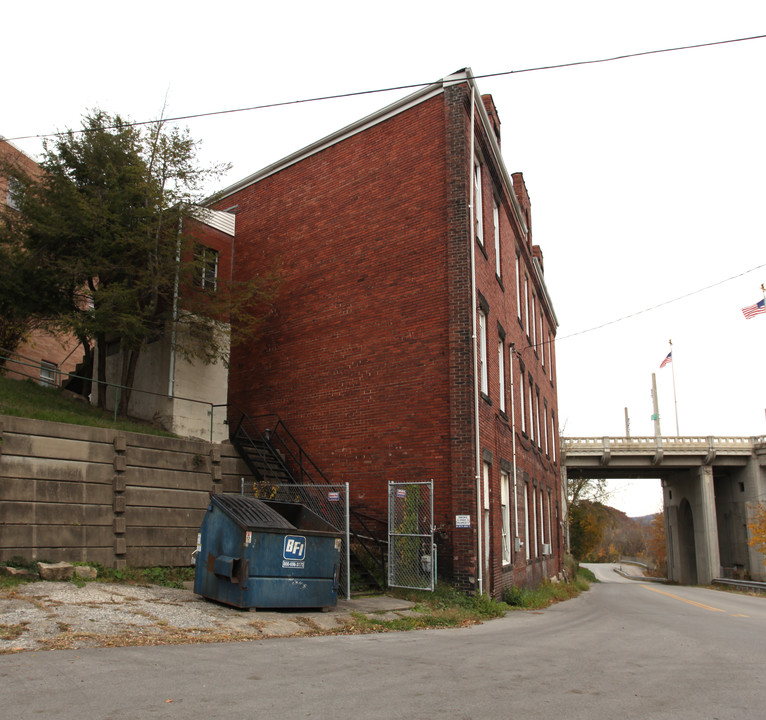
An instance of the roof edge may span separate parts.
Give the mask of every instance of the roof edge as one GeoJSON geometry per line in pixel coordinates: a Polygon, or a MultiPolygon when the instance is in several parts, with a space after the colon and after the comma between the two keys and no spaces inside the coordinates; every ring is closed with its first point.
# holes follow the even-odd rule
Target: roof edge
{"type": "Polygon", "coordinates": [[[202,206],[226,198],[242,189],[305,159],[337,143],[384,121],[443,92],[446,86],[468,81],[471,76],[470,69],[464,69],[419,89],[412,93],[354,122],[271,164],[214,194],[201,201],[202,206]]]}

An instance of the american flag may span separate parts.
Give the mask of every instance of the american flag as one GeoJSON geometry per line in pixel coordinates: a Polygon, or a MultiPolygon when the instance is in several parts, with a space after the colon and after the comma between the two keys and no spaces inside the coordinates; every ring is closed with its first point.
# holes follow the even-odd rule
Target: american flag
{"type": "Polygon", "coordinates": [[[750,319],[754,317],[759,314],[766,313],[766,301],[762,299],[755,304],[741,309],[746,319],[750,319]]]}
{"type": "Polygon", "coordinates": [[[672,351],[667,354],[667,355],[662,362],[660,366],[660,368],[662,368],[666,365],[672,362],[672,351]]]}

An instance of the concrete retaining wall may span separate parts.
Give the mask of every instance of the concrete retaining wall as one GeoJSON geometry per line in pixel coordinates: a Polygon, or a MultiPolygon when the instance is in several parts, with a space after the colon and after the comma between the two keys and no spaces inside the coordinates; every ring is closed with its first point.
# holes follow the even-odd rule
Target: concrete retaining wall
{"type": "Polygon", "coordinates": [[[230,444],[168,438],[0,415],[0,561],[19,555],[31,559],[99,562],[106,567],[188,565],[210,493],[239,491],[241,477],[250,475],[230,444]]]}

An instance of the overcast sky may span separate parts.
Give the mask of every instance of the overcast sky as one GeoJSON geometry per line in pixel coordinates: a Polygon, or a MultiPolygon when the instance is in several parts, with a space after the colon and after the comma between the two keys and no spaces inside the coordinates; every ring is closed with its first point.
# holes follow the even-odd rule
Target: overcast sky
{"type": "MultiPolygon", "coordinates": [[[[766,242],[763,217],[766,194],[766,38],[747,41],[600,63],[478,79],[480,91],[492,94],[502,122],[504,160],[510,172],[523,171],[533,205],[533,239],[544,251],[546,280],[559,322],[557,345],[559,416],[563,436],[624,435],[626,406],[632,435],[652,435],[651,375],[656,372],[663,435],[676,435],[676,404],[680,435],[766,435],[766,314],[746,321],[740,309],[764,298],[759,286],[766,281],[766,242]],[[674,363],[659,370],[672,338],[674,363]]],[[[601,1],[412,2],[262,2],[129,1],[124,3],[28,0],[24,3],[3,3],[3,95],[0,134],[10,138],[78,127],[84,111],[95,108],[141,120],[194,114],[433,81],[467,65],[478,76],[762,35],[766,34],[766,4],[762,0],[629,2],[601,1]]],[[[202,160],[234,164],[222,185],[228,185],[411,91],[397,91],[184,121],[202,145],[202,160]]],[[[644,482],[614,496],[612,504],[634,516],[657,510],[662,503],[658,482],[644,482]]],[[[13,140],[33,157],[41,151],[40,140],[13,140]]]]}

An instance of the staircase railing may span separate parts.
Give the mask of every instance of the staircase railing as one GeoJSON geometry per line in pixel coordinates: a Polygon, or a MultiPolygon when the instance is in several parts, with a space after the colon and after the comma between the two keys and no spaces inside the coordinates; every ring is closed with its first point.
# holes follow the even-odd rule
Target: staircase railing
{"type": "MultiPolygon", "coordinates": [[[[242,413],[231,434],[231,441],[255,477],[260,480],[272,480],[277,474],[285,483],[308,484],[332,484],[284,424],[280,416],[273,414],[250,416],[242,413]],[[264,468],[270,473],[271,477],[265,477],[264,468]],[[259,463],[254,462],[253,453],[257,456],[259,463]]],[[[382,522],[361,514],[349,508],[352,524],[350,532],[354,545],[375,565],[382,579],[386,577],[386,542],[379,539],[371,528],[371,521],[382,522]]],[[[370,572],[370,576],[380,587],[384,584],[370,572]]],[[[362,567],[367,564],[359,557],[362,567]]]]}

